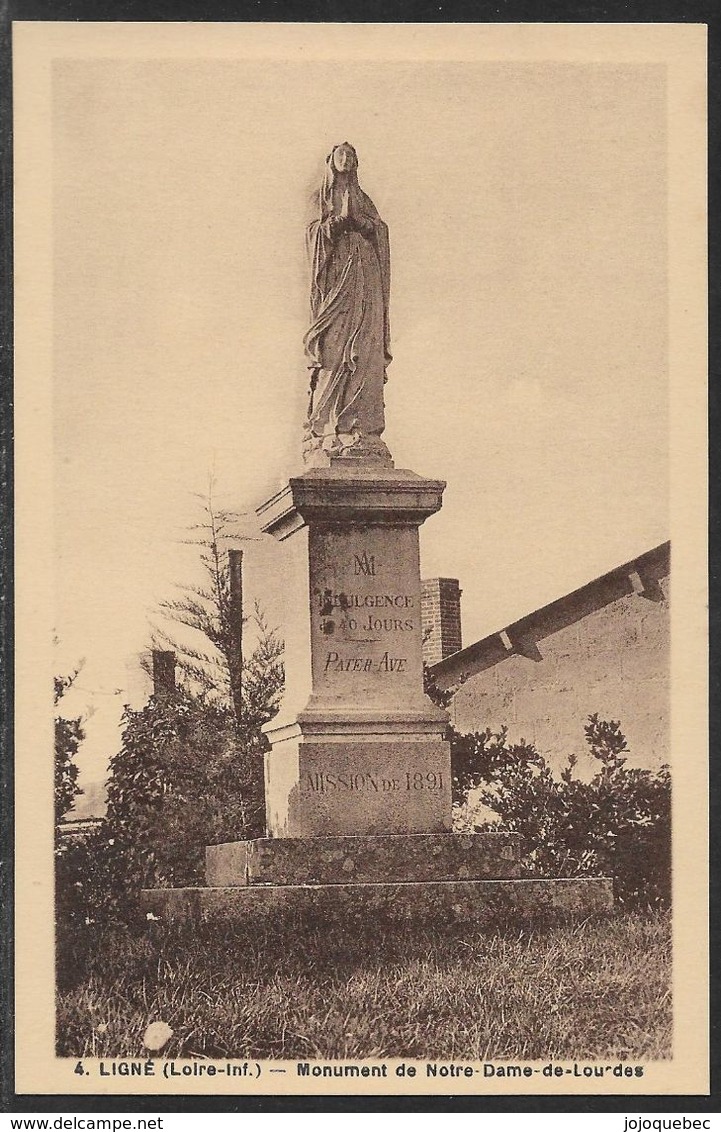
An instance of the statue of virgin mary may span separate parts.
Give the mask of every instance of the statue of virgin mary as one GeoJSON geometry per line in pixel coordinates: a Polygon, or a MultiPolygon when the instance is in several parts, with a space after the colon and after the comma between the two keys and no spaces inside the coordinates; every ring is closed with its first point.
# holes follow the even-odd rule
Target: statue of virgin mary
{"type": "Polygon", "coordinates": [[[358,160],[354,148],[346,142],[336,146],[328,157],[321,189],[314,195],[314,214],[306,233],[308,254],[311,266],[311,324],[304,341],[310,372],[310,399],[304,439],[304,458],[309,465],[327,465],[332,456],[366,456],[392,464],[388,450],[381,438],[385,425],[383,392],[387,366],[391,360],[388,311],[390,275],[388,230],[371,200],[359,187],[357,172],[358,160]]]}

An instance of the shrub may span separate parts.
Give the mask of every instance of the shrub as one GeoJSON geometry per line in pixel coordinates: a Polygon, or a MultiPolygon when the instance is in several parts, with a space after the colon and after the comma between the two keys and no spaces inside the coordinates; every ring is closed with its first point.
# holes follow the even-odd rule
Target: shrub
{"type": "Polygon", "coordinates": [[[172,695],[153,697],[140,712],[126,708],[121,751],[111,760],[106,825],[116,847],[140,885],[178,886],[201,883],[204,871],[204,848],[207,843],[259,836],[263,821],[261,737],[239,742],[232,712],[217,703],[208,703],[181,690],[172,695]]]}
{"type": "Polygon", "coordinates": [[[451,732],[454,799],[457,808],[468,799],[469,791],[480,788],[480,801],[496,814],[496,822],[484,822],[480,828],[514,831],[523,835],[525,850],[522,865],[527,876],[613,875],[616,903],[625,908],[668,906],[671,898],[671,781],[667,765],[657,771],[627,768],[628,746],[617,721],[602,721],[593,714],[584,728],[591,753],[600,765],[589,783],[575,777],[576,756],[570,755],[559,777],[555,776],[544,757],[530,743],[508,744],[506,729],[494,734],[490,730],[466,736],[451,732]]]}
{"type": "MultiPolygon", "coordinates": [[[[56,840],[58,825],[74,808],[75,799],[83,792],[78,783],[79,769],[75,760],[79,748],[85,736],[81,717],[69,718],[56,714],[54,721],[54,801],[56,840]]],[[[79,668],[69,676],[63,677],[54,676],[54,703],[56,707],[65,693],[73,684],[79,672],[79,668]]]]}
{"type": "Polygon", "coordinates": [[[242,743],[232,711],[181,690],[173,694],[153,697],[140,712],[125,708],[121,749],[111,761],[106,816],[98,830],[60,845],[56,861],[56,904],[59,930],[65,950],[79,947],[87,925],[112,921],[131,922],[138,916],[138,896],[143,887],[182,887],[203,884],[205,847],[209,843],[260,836],[263,820],[261,737],[242,743]]]}

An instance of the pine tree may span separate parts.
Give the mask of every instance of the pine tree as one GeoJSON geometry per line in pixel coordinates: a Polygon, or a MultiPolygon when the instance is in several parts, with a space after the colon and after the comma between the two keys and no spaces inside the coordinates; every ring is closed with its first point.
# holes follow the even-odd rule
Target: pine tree
{"type": "Polygon", "coordinates": [[[174,651],[187,688],[232,711],[238,736],[248,741],[276,713],[283,687],[282,642],[275,631],[270,629],[260,607],[255,603],[253,617],[257,639],[255,647],[246,660],[243,656],[243,628],[250,619],[241,612],[231,581],[231,557],[245,537],[238,535],[241,516],[234,512],[216,508],[213,502],[212,485],[203,501],[203,520],[190,528],[190,537],[183,542],[199,547],[204,583],[182,585],[179,597],[161,602],[159,608],[165,619],[192,630],[193,644],[182,641],[169,630],[154,626],[155,643],[174,651]]]}

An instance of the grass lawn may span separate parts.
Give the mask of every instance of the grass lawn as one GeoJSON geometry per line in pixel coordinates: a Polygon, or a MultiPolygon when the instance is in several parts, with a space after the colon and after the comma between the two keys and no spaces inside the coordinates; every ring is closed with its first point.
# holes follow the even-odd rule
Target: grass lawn
{"type": "Polygon", "coordinates": [[[174,1032],[161,1054],[166,1057],[340,1059],[403,1057],[425,1059],[657,1059],[671,1056],[671,963],[670,916],[631,915],[545,929],[484,932],[439,926],[397,928],[386,933],[376,924],[318,928],[291,921],[253,932],[250,927],[219,923],[193,928],[153,924],[137,932],[88,928],[89,936],[61,949],[57,1019],[57,1049],[59,1056],[92,1057],[148,1056],[141,1039],[149,1022],[165,1021],[174,1032]]]}

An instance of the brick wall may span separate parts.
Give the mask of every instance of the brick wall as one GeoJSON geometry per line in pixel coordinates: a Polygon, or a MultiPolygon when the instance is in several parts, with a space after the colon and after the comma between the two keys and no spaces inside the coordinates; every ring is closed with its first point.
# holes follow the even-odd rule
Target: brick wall
{"type": "Polygon", "coordinates": [[[421,621],[423,632],[423,658],[426,664],[434,664],[462,648],[460,601],[461,593],[458,580],[449,578],[434,578],[421,581],[421,621]]]}

